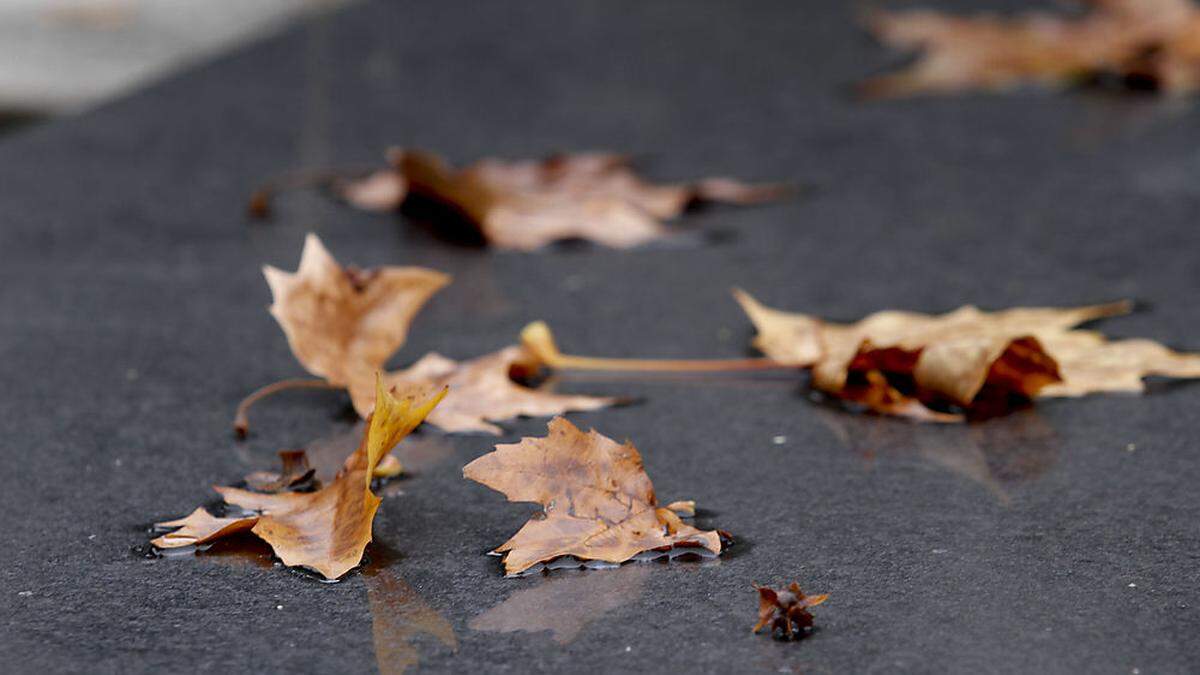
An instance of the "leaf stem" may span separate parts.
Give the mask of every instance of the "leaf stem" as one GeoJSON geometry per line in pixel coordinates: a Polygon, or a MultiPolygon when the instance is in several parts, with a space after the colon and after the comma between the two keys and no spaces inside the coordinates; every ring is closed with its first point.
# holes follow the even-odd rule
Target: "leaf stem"
{"type": "Polygon", "coordinates": [[[548,326],[544,322],[538,321],[526,326],[521,333],[521,344],[537,362],[557,370],[694,373],[736,372],[795,369],[792,365],[781,363],[769,358],[718,359],[710,360],[668,360],[589,357],[563,354],[559,349],[548,326]]]}
{"type": "Polygon", "coordinates": [[[568,355],[560,355],[546,365],[560,370],[644,372],[701,373],[724,372],[736,372],[791,369],[795,368],[768,358],[721,359],[707,360],[668,360],[589,357],[568,355]]]}
{"type": "Polygon", "coordinates": [[[244,439],[247,435],[249,426],[248,413],[251,406],[263,399],[285,390],[302,389],[337,389],[342,388],[321,379],[286,379],[269,384],[262,387],[245,397],[239,404],[236,410],[233,425],[237,438],[244,439]]]}

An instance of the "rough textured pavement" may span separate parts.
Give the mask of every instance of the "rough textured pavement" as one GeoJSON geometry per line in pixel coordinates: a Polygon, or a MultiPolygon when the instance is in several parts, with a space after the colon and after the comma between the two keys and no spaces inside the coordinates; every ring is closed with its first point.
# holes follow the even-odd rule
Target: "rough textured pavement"
{"type": "MultiPolygon", "coordinates": [[[[460,478],[460,469],[497,439],[424,433],[400,453],[414,473],[388,489],[366,571],[329,586],[272,565],[265,548],[219,547],[203,556],[149,560],[138,555],[149,522],[181,515],[214,497],[207,487],[271,465],[274,451],[349,432],[345,398],[328,392],[285,394],[256,410],[253,437],[239,444],[228,431],[235,402],[262,383],[303,374],[270,315],[262,262],[294,269],[305,232],[316,231],[344,263],[431,265],[456,277],[419,318],[396,366],[432,350],[467,358],[507,345],[528,320],[547,319],[569,351],[589,354],[734,357],[746,354],[751,330],[728,293],[737,284],[772,305],[849,320],[889,306],[939,312],[969,301],[984,307],[1139,299],[1144,311],[1102,324],[1106,331],[1200,350],[1196,217],[1200,201],[1200,108],[1145,96],[1038,92],[862,104],[845,95],[855,79],[897,61],[856,29],[850,3],[780,2],[370,3],[324,18],[95,112],[22,131],[0,142],[0,532],[0,649],[6,672],[274,671],[394,672],[408,665],[451,671],[1143,672],[1194,672],[1200,655],[1200,453],[1195,446],[1200,385],[1155,383],[1150,394],[1046,402],[1033,411],[969,427],[925,428],[814,405],[794,379],[715,382],[565,380],[565,390],[641,396],[640,405],[572,416],[574,422],[638,444],[661,498],[698,500],[704,524],[732,531],[741,541],[719,564],[641,564],[610,571],[507,580],[485,551],[505,540],[534,510],[460,478]],[[557,150],[612,149],[636,153],[651,176],[670,179],[717,174],[808,183],[805,198],[756,208],[711,208],[686,220],[682,238],[627,253],[575,245],[530,256],[446,244],[405,218],[357,213],[310,193],[285,196],[271,224],[247,224],[243,200],[257,182],[286,168],[375,162],[389,143],[434,149],[462,162],[484,155],[531,156],[557,150]],[[750,634],[756,603],[750,584],[795,581],[832,598],[817,610],[819,632],[793,645],[750,634]]],[[[544,432],[544,419],[507,423],[505,441],[544,432]]]]}

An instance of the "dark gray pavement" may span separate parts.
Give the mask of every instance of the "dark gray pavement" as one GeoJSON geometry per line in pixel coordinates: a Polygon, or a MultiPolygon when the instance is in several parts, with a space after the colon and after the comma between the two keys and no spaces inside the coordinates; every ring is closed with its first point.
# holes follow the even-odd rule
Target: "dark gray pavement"
{"type": "MultiPolygon", "coordinates": [[[[314,22],[98,111],[21,131],[0,141],[0,560],[0,652],[5,672],[283,671],[392,672],[408,664],[449,671],[1185,673],[1200,669],[1200,451],[1196,440],[1200,386],[1156,384],[1149,395],[1046,402],[1034,411],[969,427],[927,428],[815,406],[793,381],[715,383],[567,381],[567,390],[642,396],[643,404],[571,417],[639,447],[661,498],[698,500],[705,524],[732,531],[742,542],[716,565],[676,563],[508,580],[485,551],[508,538],[533,510],[460,478],[461,466],[489,449],[493,438],[423,433],[406,456],[414,475],[393,485],[377,519],[370,571],[327,586],[271,565],[266,550],[225,547],[196,558],[148,560],[134,554],[150,521],[181,515],[213,497],[207,487],[271,465],[274,451],[348,431],[344,399],[328,392],[283,396],[257,409],[253,438],[238,444],[228,428],[238,398],[263,383],[303,374],[270,315],[261,263],[294,268],[305,232],[315,230],[344,263],[430,265],[457,277],[420,317],[396,366],[432,350],[467,358],[507,345],[526,321],[546,318],[569,350],[590,354],[730,357],[745,354],[751,330],[727,291],[738,284],[772,305],[849,320],[889,306],[939,312],[969,301],[987,308],[1139,299],[1145,311],[1103,323],[1104,330],[1199,350],[1200,108],[1145,96],[1043,92],[861,104],[846,97],[846,85],[897,60],[858,31],[850,2],[818,2],[369,3],[314,22]],[[484,155],[531,156],[557,150],[614,149],[639,154],[649,175],[666,179],[716,175],[795,180],[816,186],[806,198],[757,208],[704,210],[685,222],[696,234],[630,253],[577,246],[528,255],[451,246],[402,218],[353,212],[312,193],[283,197],[271,224],[247,225],[243,199],[257,182],[286,168],[375,162],[389,143],[431,148],[462,162],[484,155]],[[749,584],[795,580],[832,598],[817,610],[819,632],[797,645],[750,635],[756,601],[749,584]]],[[[544,432],[544,419],[509,423],[504,441],[544,432]]]]}

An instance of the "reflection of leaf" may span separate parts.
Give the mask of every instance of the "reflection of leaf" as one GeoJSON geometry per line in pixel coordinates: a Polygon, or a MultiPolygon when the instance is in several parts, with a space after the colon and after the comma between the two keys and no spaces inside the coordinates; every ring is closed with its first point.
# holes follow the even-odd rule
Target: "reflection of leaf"
{"type": "Polygon", "coordinates": [[[882,42],[897,48],[921,53],[915,63],[904,71],[876,78],[867,82],[866,93],[878,96],[901,96],[919,93],[941,93],[972,89],[1003,89],[1026,83],[1062,85],[1088,77],[1117,75],[1133,86],[1149,85],[1168,92],[1194,92],[1200,84],[1200,14],[1190,0],[1091,0],[1092,11],[1076,18],[1036,12],[1014,18],[983,16],[968,18],[954,17],[931,11],[879,12],[871,16],[870,27],[882,42]]]}
{"type": "Polygon", "coordinates": [[[560,239],[579,238],[618,248],[633,247],[668,234],[661,221],[679,216],[689,204],[699,201],[717,201],[746,204],[779,198],[786,191],[778,185],[750,186],[726,179],[705,179],[694,183],[655,185],[641,179],[622,156],[607,154],[561,155],[538,161],[506,161],[485,159],[457,171],[435,155],[416,151],[392,150],[393,172],[379,172],[340,189],[349,202],[376,211],[399,207],[406,195],[419,195],[451,207],[471,221],[490,244],[502,248],[533,250],[560,239]]]}
{"type": "MultiPolygon", "coordinates": [[[[373,473],[386,454],[419,424],[441,399],[441,393],[417,405],[410,399],[399,401],[381,390],[376,411],[371,416],[359,446],[346,460],[341,470],[330,484],[315,492],[263,494],[227,487],[215,487],[227,503],[252,511],[254,515],[239,519],[237,524],[227,523],[214,533],[212,522],[182,522],[184,529],[155,540],[155,546],[176,547],[200,542],[199,533],[208,540],[252,524],[252,532],[269,543],[284,564],[312,569],[331,579],[339,577],[359,563],[366,545],[371,539],[372,521],[381,500],[369,489],[373,473]]],[[[197,516],[195,512],[186,521],[197,516]]]]}
{"type": "Polygon", "coordinates": [[[418,665],[420,654],[413,642],[422,635],[430,635],[452,650],[457,650],[457,640],[453,627],[445,617],[427,604],[417,592],[390,568],[368,571],[363,576],[367,589],[372,619],[372,633],[378,669],[381,675],[398,674],[418,665]]]}
{"type": "Polygon", "coordinates": [[[1072,308],[1016,308],[988,314],[968,305],[941,316],[899,311],[877,312],[853,324],[830,323],[812,316],[768,309],[740,290],[736,295],[758,332],[753,344],[777,362],[812,368],[812,386],[833,396],[863,404],[879,412],[938,422],[962,419],[944,412],[950,405],[972,413],[1005,411],[1014,400],[1027,400],[1035,396],[1077,396],[1096,391],[1142,391],[1142,376],[1200,377],[1200,355],[1176,353],[1146,339],[1109,342],[1098,332],[1072,329],[1082,322],[1128,312],[1129,304],[1120,303],[1072,308]]]}
{"type": "MultiPolygon", "coordinates": [[[[435,353],[428,354],[409,368],[385,375],[385,386],[400,395],[413,395],[449,387],[447,399],[428,417],[427,422],[449,432],[481,432],[499,435],[502,430],[487,420],[500,421],[522,416],[548,416],[571,411],[594,410],[619,403],[615,398],[557,394],[543,389],[534,389],[517,384],[509,375],[513,365],[525,358],[522,348],[513,346],[469,361],[457,362],[435,353]]],[[[350,389],[356,408],[368,411],[373,404],[373,390],[358,387],[350,389]]]]}
{"type": "Polygon", "coordinates": [[[890,418],[860,416],[843,411],[817,407],[817,416],[847,448],[872,461],[878,456],[909,456],[914,454],[921,459],[981,485],[1006,505],[1010,500],[1004,483],[1029,479],[1039,475],[1055,462],[1057,454],[1057,437],[1033,409],[1022,410],[1010,415],[971,425],[914,425],[890,418]]]}
{"type": "Polygon", "coordinates": [[[575,640],[585,627],[605,613],[631,603],[642,595],[649,570],[643,566],[627,566],[602,574],[580,572],[534,578],[532,586],[518,590],[502,602],[472,619],[469,625],[472,630],[503,633],[551,631],[555,643],[565,645],[575,640]]]}
{"type": "Polygon", "coordinates": [[[503,557],[507,574],[516,575],[536,564],[565,556],[620,564],[645,551],[675,547],[700,547],[718,555],[723,548],[717,531],[704,532],[682,522],[672,510],[657,507],[656,497],[637,450],[629,443],[621,445],[594,431],[585,434],[562,417],[549,422],[549,435],[544,438],[525,438],[518,444],[498,445],[494,451],[466,465],[463,476],[504,493],[511,501],[537,502],[545,508],[542,516],[529,520],[518,533],[494,551],[503,557]]]}

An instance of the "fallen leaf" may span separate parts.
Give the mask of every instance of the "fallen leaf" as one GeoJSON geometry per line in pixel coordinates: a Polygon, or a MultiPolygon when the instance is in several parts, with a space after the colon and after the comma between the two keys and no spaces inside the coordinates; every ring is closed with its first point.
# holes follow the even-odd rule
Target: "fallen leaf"
{"type": "Polygon", "coordinates": [[[1150,87],[1173,93],[1194,92],[1200,84],[1200,12],[1190,0],[1091,0],[1091,10],[1078,17],[1035,12],[1007,19],[988,14],[969,18],[949,16],[935,11],[877,12],[869,16],[868,26],[883,43],[899,49],[920,52],[915,62],[903,71],[874,78],[865,84],[866,94],[877,96],[902,96],[923,93],[945,93],[971,89],[1002,90],[1030,82],[1057,87],[1086,79],[1116,76],[1131,86],[1150,87]]]}
{"type": "Polygon", "coordinates": [[[155,539],[150,543],[159,548],[174,548],[204,544],[252,528],[258,520],[257,515],[234,517],[216,517],[203,507],[198,507],[189,515],[180,519],[156,523],[155,527],[160,529],[169,528],[178,528],[155,539]]]}
{"type": "MultiPolygon", "coordinates": [[[[262,387],[242,401],[235,416],[234,427],[240,437],[248,431],[248,410],[256,401],[282,390],[301,387],[346,388],[359,415],[366,418],[374,406],[376,374],[404,341],[414,315],[433,293],[449,282],[449,277],[424,268],[387,268],[363,271],[340,267],[313,234],[308,237],[298,272],[288,273],[269,267],[264,269],[275,299],[271,310],[288,337],[293,353],[306,369],[325,380],[286,380],[262,387]]],[[[621,399],[552,393],[547,387],[531,388],[518,383],[509,374],[521,364],[535,358],[515,346],[460,363],[432,352],[408,368],[382,375],[387,389],[395,388],[405,395],[427,394],[449,386],[452,390],[427,421],[449,432],[483,432],[498,435],[502,430],[491,422],[522,416],[546,416],[572,411],[594,410],[619,403],[621,399]]]]}
{"type": "Polygon", "coordinates": [[[619,444],[593,430],[585,434],[562,417],[549,422],[549,436],[541,438],[526,437],[516,444],[498,445],[494,451],[471,462],[463,469],[463,476],[503,493],[512,501],[541,503],[544,512],[529,520],[513,537],[493,551],[501,556],[509,577],[563,556],[619,564],[645,551],[692,547],[718,554],[722,551],[721,537],[717,531],[703,531],[682,522],[672,510],[658,507],[652,485],[644,470],[640,454],[631,443],[619,444]]]}
{"type": "Polygon", "coordinates": [[[303,487],[312,483],[317,470],[309,465],[307,454],[304,450],[283,450],[278,452],[281,462],[281,469],[277,472],[262,471],[251,473],[245,477],[246,485],[251,489],[260,492],[273,493],[303,487]]]}
{"type": "Polygon", "coordinates": [[[1118,392],[1141,393],[1145,388],[1142,378],[1147,375],[1158,375],[1179,378],[1200,378],[1200,355],[1175,352],[1154,341],[1143,339],[1131,339],[1109,342],[1100,334],[1087,331],[1074,331],[1070,333],[1045,338],[1046,348],[1058,362],[1063,381],[1049,385],[1039,393],[1043,396],[1076,397],[1097,392],[1118,392]]]}
{"type": "Polygon", "coordinates": [[[837,324],[806,315],[768,309],[740,290],[734,293],[758,331],[754,345],[778,362],[812,369],[812,386],[831,395],[863,404],[877,411],[932,421],[955,421],[962,416],[941,411],[951,405],[969,413],[1005,409],[1013,399],[1027,400],[1037,396],[1076,396],[1099,391],[1143,391],[1143,376],[1200,377],[1200,355],[1177,353],[1148,340],[1107,341],[1099,332],[1072,329],[1080,323],[1129,312],[1128,302],[1070,308],[1018,308],[989,313],[968,305],[943,315],[893,311],[877,312],[853,324],[837,324]]]}
{"type": "Polygon", "coordinates": [[[364,270],[341,267],[325,248],[315,234],[308,234],[298,270],[293,274],[267,265],[263,270],[274,300],[269,310],[284,331],[293,354],[307,370],[337,387],[347,387],[356,382],[371,382],[394,352],[404,344],[410,324],[417,313],[433,294],[449,283],[449,276],[433,270],[416,267],[388,267],[364,270]]]}
{"type": "Polygon", "coordinates": [[[166,548],[204,542],[251,526],[253,533],[267,542],[285,565],[305,567],[333,580],[359,564],[366,545],[371,539],[372,520],[381,500],[370,489],[374,471],[386,454],[422,421],[444,396],[444,391],[420,403],[410,399],[399,400],[380,388],[377,395],[377,405],[369,420],[359,446],[346,460],[341,470],[331,483],[314,492],[290,492],[263,494],[232,487],[214,487],[227,503],[253,513],[237,520],[206,518],[199,509],[187,518],[160,525],[182,524],[182,530],[157,538],[154,545],[166,548]]]}
{"type": "Polygon", "coordinates": [[[785,589],[776,590],[767,587],[755,586],[759,594],[759,620],[753,629],[754,634],[770,624],[771,634],[778,634],[783,639],[791,639],[798,636],[802,636],[813,627],[813,617],[807,609],[821,604],[828,599],[828,595],[805,596],[797,582],[793,582],[785,589]]]}
{"type": "MultiPolygon", "coordinates": [[[[447,432],[480,432],[498,435],[503,430],[488,421],[502,421],[521,416],[549,416],[567,412],[595,410],[620,403],[618,398],[555,394],[543,388],[534,389],[516,383],[509,374],[514,365],[529,358],[521,347],[511,346],[497,352],[462,362],[455,361],[435,353],[428,354],[407,369],[386,374],[384,378],[385,387],[401,395],[413,396],[449,387],[447,397],[425,420],[447,432]]],[[[374,391],[360,387],[351,387],[352,399],[357,410],[365,414],[374,404],[374,391]]]]}
{"type": "Polygon", "coordinates": [[[487,158],[457,171],[432,153],[394,149],[388,152],[394,168],[348,184],[340,192],[348,201],[373,211],[398,207],[407,195],[417,195],[450,206],[475,225],[489,244],[502,248],[530,251],[560,240],[578,238],[617,248],[630,248],[670,234],[662,221],[679,216],[690,204],[698,202],[756,203],[778,199],[789,191],[781,185],[750,185],[719,177],[685,184],[652,184],[638,177],[624,156],[602,153],[559,155],[542,160],[506,161],[487,158]]]}

